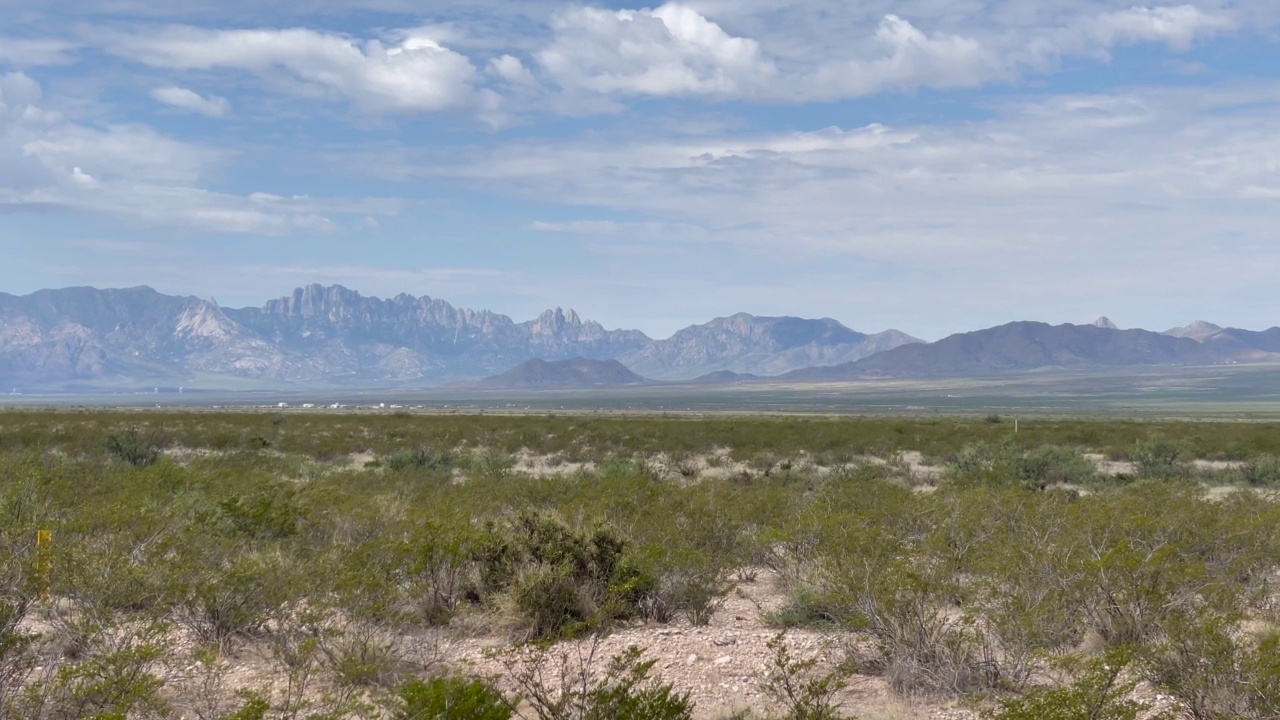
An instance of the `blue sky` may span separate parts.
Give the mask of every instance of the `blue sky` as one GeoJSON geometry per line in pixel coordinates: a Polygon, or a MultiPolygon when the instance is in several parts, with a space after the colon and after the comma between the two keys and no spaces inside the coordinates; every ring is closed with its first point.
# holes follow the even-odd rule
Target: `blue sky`
{"type": "Polygon", "coordinates": [[[0,0],[0,290],[16,293],[70,285],[133,286],[214,298],[226,305],[256,305],[308,282],[340,283],[373,295],[423,294],[526,319],[551,306],[575,307],[583,316],[663,337],[681,326],[736,312],[832,317],[866,333],[894,327],[928,339],[1018,319],[1085,323],[1104,313],[1121,325],[1163,329],[1199,318],[1256,329],[1280,324],[1280,5],[1272,0],[1212,0],[1146,5],[1127,0],[780,0],[696,0],[652,6],[485,0],[146,1],[0,0]]]}

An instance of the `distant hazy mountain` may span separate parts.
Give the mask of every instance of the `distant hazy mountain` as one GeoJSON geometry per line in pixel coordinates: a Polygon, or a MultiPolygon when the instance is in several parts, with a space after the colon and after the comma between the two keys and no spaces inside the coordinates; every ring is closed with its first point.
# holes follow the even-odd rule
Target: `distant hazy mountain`
{"type": "Polygon", "coordinates": [[[1202,341],[1211,336],[1225,329],[1215,324],[1197,320],[1184,327],[1168,329],[1164,334],[1176,337],[1190,338],[1198,341],[1202,341]]]}
{"type": "Polygon", "coordinates": [[[762,377],[752,374],[742,374],[725,370],[714,372],[686,381],[689,385],[719,385],[738,384],[756,382],[762,380],[762,377]]]}
{"type": "Polygon", "coordinates": [[[776,374],[812,365],[840,363],[914,340],[895,331],[868,336],[829,320],[735,316],[682,330],[670,339],[654,341],[637,330],[609,330],[570,311],[549,310],[534,320],[518,323],[499,313],[456,308],[442,300],[401,294],[389,299],[370,298],[340,286],[310,285],[258,308],[226,309],[209,300],[164,295],[146,287],[117,290],[74,288],[42,291],[23,297],[0,294],[0,389],[41,390],[92,389],[127,390],[158,385],[215,388],[270,387],[298,383],[356,386],[434,384],[493,375],[535,358],[550,361],[573,358],[621,360],[658,379],[686,379],[722,370],[776,374]]]}
{"type": "Polygon", "coordinates": [[[1280,327],[1275,327],[1262,331],[1253,331],[1234,328],[1224,328],[1215,324],[1202,321],[1196,321],[1187,326],[1164,331],[1166,335],[1189,338],[1201,343],[1209,355],[1221,362],[1247,362],[1274,361],[1280,359],[1280,327]]]}
{"type": "Polygon", "coordinates": [[[859,359],[884,350],[920,341],[896,330],[869,335],[854,331],[831,319],[810,320],[792,317],[757,317],[743,313],[683,329],[667,339],[654,341],[623,357],[623,362],[635,371],[649,377],[673,380],[686,380],[725,370],[740,374],[779,375],[795,369],[819,365],[834,365],[859,359]]]}
{"type": "Polygon", "coordinates": [[[1220,359],[1232,360],[1242,362],[1274,361],[1280,358],[1280,327],[1275,327],[1259,332],[1232,328],[1226,328],[1202,340],[1203,346],[1220,359]]]}
{"type": "Polygon", "coordinates": [[[477,384],[481,387],[496,389],[564,389],[614,387],[646,384],[647,380],[629,370],[617,360],[593,360],[581,358],[551,362],[536,359],[532,359],[502,374],[484,379],[477,384]]]}
{"type": "Polygon", "coordinates": [[[1016,322],[993,328],[950,336],[934,343],[907,345],[854,362],[832,367],[802,370],[783,376],[789,380],[839,380],[878,376],[901,377],[977,376],[1054,367],[1165,365],[1209,364],[1224,360],[1196,341],[1143,330],[1119,330],[1093,325],[1051,325],[1035,322],[1016,322]]]}
{"type": "Polygon", "coordinates": [[[1095,327],[1112,330],[1118,330],[1120,328],[1106,316],[1100,316],[1091,324],[1095,327]]]}
{"type": "Polygon", "coordinates": [[[365,296],[343,287],[313,285],[295,290],[291,296],[268,302],[264,307],[226,311],[229,316],[259,336],[308,363],[308,372],[298,379],[321,380],[349,377],[357,381],[377,380],[399,382],[427,379],[438,380],[494,374],[533,357],[554,360],[576,357],[609,358],[631,352],[650,341],[642,332],[631,330],[608,331],[595,322],[583,322],[573,311],[549,310],[531,322],[517,323],[507,316],[485,311],[458,309],[443,300],[402,294],[386,300],[365,296]]]}
{"type": "Polygon", "coordinates": [[[62,290],[45,290],[23,297],[0,293],[0,383],[7,386],[55,383],[69,385],[98,382],[159,382],[172,379],[178,374],[192,378],[203,374],[253,376],[275,371],[287,372],[290,360],[271,345],[228,317],[224,311],[212,302],[192,297],[165,296],[147,288],[100,290],[89,288],[70,288],[62,290]]]}

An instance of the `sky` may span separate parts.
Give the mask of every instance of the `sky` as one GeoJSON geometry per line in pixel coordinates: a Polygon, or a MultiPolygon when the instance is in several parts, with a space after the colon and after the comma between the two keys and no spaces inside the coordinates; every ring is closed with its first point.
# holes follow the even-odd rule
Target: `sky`
{"type": "Polygon", "coordinates": [[[1016,320],[1087,323],[1103,313],[1121,326],[1162,330],[1198,319],[1260,330],[1280,323],[1280,2],[1273,0],[1196,0],[1183,4],[1134,4],[1132,0],[696,0],[649,6],[520,0],[183,0],[0,0],[0,291],[22,294],[49,287],[149,285],[163,292],[213,298],[225,306],[258,305],[308,283],[340,284],[381,298],[408,292],[525,319],[559,305],[606,324],[665,337],[681,327],[737,312],[834,318],[864,333],[894,328],[928,339],[1016,320]]]}

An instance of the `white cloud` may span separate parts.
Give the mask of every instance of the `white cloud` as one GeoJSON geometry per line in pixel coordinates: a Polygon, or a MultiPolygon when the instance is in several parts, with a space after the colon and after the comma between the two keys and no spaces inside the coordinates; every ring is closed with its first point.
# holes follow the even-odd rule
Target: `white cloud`
{"type": "Polygon", "coordinates": [[[83,187],[91,188],[100,186],[98,181],[90,175],[84,172],[79,166],[72,168],[71,178],[74,183],[83,187]]]}
{"type": "Polygon", "coordinates": [[[551,43],[536,54],[539,65],[562,88],[606,94],[659,96],[682,95],[745,96],[766,84],[776,71],[763,57],[757,41],[728,35],[721,27],[686,6],[670,2],[655,9],[610,11],[591,7],[575,8],[561,13],[551,22],[555,36],[551,43]]]}
{"type": "Polygon", "coordinates": [[[1164,42],[1174,49],[1187,50],[1195,39],[1233,28],[1234,23],[1225,16],[1208,14],[1191,5],[1181,5],[1174,7],[1146,7],[1136,6],[1123,11],[1105,14],[1096,21],[1095,30],[1098,40],[1105,46],[1123,42],[1136,42],[1149,41],[1164,42]]]}
{"type": "Polygon", "coordinates": [[[40,66],[69,64],[74,61],[72,54],[76,46],[62,40],[46,38],[20,38],[0,36],[0,63],[21,68],[27,68],[40,66]]]}
{"type": "Polygon", "coordinates": [[[184,70],[237,69],[290,80],[301,90],[349,100],[368,112],[425,112],[467,107],[479,102],[473,83],[477,72],[469,59],[428,37],[412,33],[390,47],[377,40],[358,41],[348,37],[306,29],[210,30],[192,27],[173,27],[162,31],[116,39],[110,50],[152,66],[184,70]]]}
{"type": "Polygon", "coordinates": [[[175,86],[168,86],[152,89],[151,94],[152,98],[159,102],[212,118],[219,118],[225,116],[230,110],[230,104],[225,98],[218,96],[203,96],[189,89],[175,86]]]}
{"type": "MultiPolygon", "coordinates": [[[[1052,275],[1060,267],[1099,275],[1089,262],[1115,262],[1133,272],[1149,253],[1171,252],[1170,265],[1211,238],[1230,244],[1269,242],[1275,209],[1273,188],[1280,187],[1280,139],[1263,130],[1280,104],[1280,86],[1208,93],[1197,89],[1050,97],[1012,104],[992,121],[895,128],[872,126],[865,129],[675,140],[661,138],[510,145],[467,165],[439,171],[469,177],[475,183],[548,203],[572,197],[575,206],[645,218],[650,227],[704,227],[708,232],[680,234],[683,241],[753,247],[770,256],[857,257],[944,272],[945,268],[999,269],[1024,262],[1052,275]]],[[[534,231],[591,234],[603,240],[618,232],[610,221],[572,220],[531,224],[534,231]]],[[[626,232],[627,243],[645,233],[626,232]]]]}
{"type": "Polygon", "coordinates": [[[0,74],[0,205],[13,209],[42,208],[66,208],[98,215],[120,217],[155,225],[193,227],[204,231],[277,235],[298,232],[328,232],[338,228],[330,214],[377,215],[398,212],[398,202],[379,200],[312,199],[305,196],[286,197],[261,194],[246,196],[209,191],[200,187],[210,170],[226,160],[223,152],[170,138],[145,125],[119,124],[96,127],[79,124],[42,107],[45,102],[40,85],[23,73],[0,74]]]}
{"type": "Polygon", "coordinates": [[[507,53],[497,58],[491,59],[489,65],[489,70],[509,84],[527,87],[536,87],[538,83],[532,72],[517,58],[507,53]]]}
{"type": "MultiPolygon", "coordinates": [[[[889,90],[971,87],[1013,80],[1024,73],[1046,71],[1065,56],[1103,56],[1116,45],[1146,42],[1162,42],[1177,50],[1187,49],[1195,40],[1228,30],[1234,23],[1226,14],[1206,12],[1193,6],[1135,6],[1116,11],[1088,5],[1075,12],[1049,5],[1038,21],[1015,23],[1016,29],[987,21],[985,25],[954,19],[929,4],[915,3],[918,20],[888,11],[870,27],[845,20],[863,13],[847,5],[832,9],[836,25],[847,26],[847,37],[820,42],[820,37],[792,40],[799,47],[789,47],[767,27],[760,27],[760,37],[735,36],[690,6],[670,2],[655,9],[612,11],[589,7],[572,8],[552,20],[553,39],[534,55],[537,71],[568,93],[614,96],[687,96],[793,102],[861,97],[889,90]],[[950,19],[959,30],[937,30],[950,19]]],[[[502,61],[513,74],[524,68],[513,58],[502,61]]],[[[729,15],[735,15],[732,6],[704,3],[729,15]]],[[[1020,13],[1006,9],[1001,15],[1005,25],[1020,13]]]]}
{"type": "Polygon", "coordinates": [[[37,105],[42,97],[42,91],[38,83],[23,73],[16,72],[0,75],[0,113],[11,115],[22,115],[35,111],[37,105]]]}
{"type": "Polygon", "coordinates": [[[911,23],[895,15],[888,15],[882,21],[871,44],[881,52],[872,57],[825,63],[819,66],[811,79],[796,86],[806,95],[823,98],[859,97],[890,89],[972,87],[994,80],[1009,79],[1012,74],[1009,64],[973,38],[943,34],[927,35],[911,23]]]}

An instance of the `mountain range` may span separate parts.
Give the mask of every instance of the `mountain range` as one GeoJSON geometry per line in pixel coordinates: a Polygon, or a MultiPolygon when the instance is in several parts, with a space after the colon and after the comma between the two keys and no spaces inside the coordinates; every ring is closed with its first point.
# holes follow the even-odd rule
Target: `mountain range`
{"type": "Polygon", "coordinates": [[[419,387],[496,377],[479,387],[551,387],[625,385],[653,381],[716,384],[782,381],[809,382],[992,375],[1056,368],[1201,365],[1280,362],[1280,326],[1262,332],[1222,327],[1201,321],[1162,332],[1119,328],[1105,317],[1087,325],[1016,322],[925,343],[896,330],[865,335],[828,318],[758,317],[740,313],[685,328],[664,339],[653,339],[638,330],[611,330],[558,307],[524,323],[490,311],[456,308],[444,300],[402,294],[388,299],[369,297],[340,286],[309,285],[257,308],[223,308],[215,300],[162,294],[146,287],[123,289],[67,288],[17,296],[0,293],[0,385],[26,392],[124,391],[161,386],[213,389],[282,388],[300,384],[353,387],[419,387]]]}
{"type": "Polygon", "coordinates": [[[574,359],[615,360],[657,380],[686,380],[718,370],[773,375],[812,365],[850,362],[915,339],[895,330],[867,336],[828,319],[760,318],[742,314],[683,329],[667,339],[655,340],[636,330],[611,330],[558,307],[524,323],[486,310],[458,309],[443,300],[402,294],[388,299],[369,297],[340,286],[309,285],[258,308],[224,308],[213,300],[162,294],[148,287],[122,289],[68,288],[17,296],[0,293],[0,386],[26,390],[132,389],[157,385],[236,389],[310,383],[344,386],[432,385],[498,374],[531,359],[554,361],[574,359]]]}

